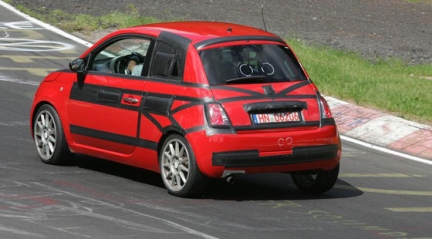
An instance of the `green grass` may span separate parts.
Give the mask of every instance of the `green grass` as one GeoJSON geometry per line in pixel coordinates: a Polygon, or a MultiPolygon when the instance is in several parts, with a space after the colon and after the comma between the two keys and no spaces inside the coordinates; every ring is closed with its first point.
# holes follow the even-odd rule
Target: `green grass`
{"type": "MultiPolygon", "coordinates": [[[[315,47],[307,45],[300,41],[292,39],[288,41],[302,62],[312,79],[323,93],[343,100],[352,102],[362,106],[373,108],[393,114],[400,117],[424,123],[432,124],[432,64],[416,65],[409,65],[400,60],[380,60],[372,61],[364,59],[355,53],[339,51],[326,47],[315,47]]],[[[92,16],[83,14],[71,15],[58,10],[48,12],[44,9],[29,10],[21,6],[15,6],[21,11],[70,32],[77,31],[90,31],[109,28],[121,28],[161,21],[154,18],[140,16],[137,9],[134,5],[129,5],[126,13],[115,12],[102,16],[92,16]]],[[[411,2],[419,2],[428,3],[432,0],[411,0],[411,2]]]]}
{"type": "Polygon", "coordinates": [[[293,40],[288,41],[302,62],[312,79],[324,94],[329,95],[364,106],[383,110],[403,118],[428,123],[432,123],[432,64],[414,65],[409,65],[400,60],[379,60],[372,62],[361,57],[355,53],[344,52],[324,47],[311,47],[299,41],[293,40]]]}

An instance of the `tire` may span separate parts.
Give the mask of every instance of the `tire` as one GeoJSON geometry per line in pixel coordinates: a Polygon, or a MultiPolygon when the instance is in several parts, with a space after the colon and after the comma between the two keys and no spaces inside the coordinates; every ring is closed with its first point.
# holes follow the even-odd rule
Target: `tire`
{"type": "Polygon", "coordinates": [[[292,173],[291,176],[295,184],[299,190],[305,193],[312,194],[320,194],[329,191],[335,184],[338,178],[339,172],[339,164],[334,168],[328,171],[300,172],[292,173]]]}
{"type": "Polygon", "coordinates": [[[198,196],[202,194],[208,185],[208,178],[201,173],[198,167],[193,153],[189,144],[185,138],[179,135],[174,134],[167,137],[162,146],[159,156],[159,161],[162,180],[166,188],[170,194],[181,197],[187,197],[189,198],[198,196]]]}
{"type": "Polygon", "coordinates": [[[65,164],[71,160],[73,156],[68,147],[67,143],[65,139],[64,133],[60,119],[57,113],[54,108],[50,105],[45,104],[40,107],[37,112],[33,124],[33,136],[36,148],[38,155],[42,162],[49,164],[56,165],[61,165],[65,164]]]}

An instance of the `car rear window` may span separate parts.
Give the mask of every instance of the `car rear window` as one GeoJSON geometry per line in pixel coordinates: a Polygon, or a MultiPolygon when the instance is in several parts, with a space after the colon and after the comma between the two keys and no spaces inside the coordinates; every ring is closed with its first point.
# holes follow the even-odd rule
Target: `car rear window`
{"type": "Polygon", "coordinates": [[[206,72],[210,85],[217,85],[233,83],[252,83],[263,82],[267,83],[291,81],[306,80],[306,77],[291,50],[286,46],[274,44],[254,44],[252,45],[240,45],[225,47],[207,49],[200,52],[200,56],[206,72]]]}

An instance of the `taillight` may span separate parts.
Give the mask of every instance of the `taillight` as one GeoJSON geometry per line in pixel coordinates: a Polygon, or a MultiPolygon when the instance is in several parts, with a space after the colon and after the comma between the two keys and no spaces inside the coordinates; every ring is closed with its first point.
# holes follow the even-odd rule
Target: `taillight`
{"type": "Polygon", "coordinates": [[[230,122],[225,111],[220,104],[214,103],[212,103],[207,105],[207,114],[208,120],[210,125],[215,126],[229,126],[230,124],[230,122]]]}
{"type": "Polygon", "coordinates": [[[321,96],[320,95],[321,112],[321,118],[324,119],[329,118],[333,118],[330,108],[326,100],[321,96]]]}

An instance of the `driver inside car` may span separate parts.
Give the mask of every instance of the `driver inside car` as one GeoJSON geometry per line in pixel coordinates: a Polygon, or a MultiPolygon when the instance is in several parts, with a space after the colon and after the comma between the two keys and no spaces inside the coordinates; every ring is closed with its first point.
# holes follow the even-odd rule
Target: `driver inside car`
{"type": "Polygon", "coordinates": [[[142,70],[143,68],[144,58],[145,57],[140,54],[135,52],[133,52],[130,56],[127,67],[127,73],[128,75],[141,76],[142,70]]]}

